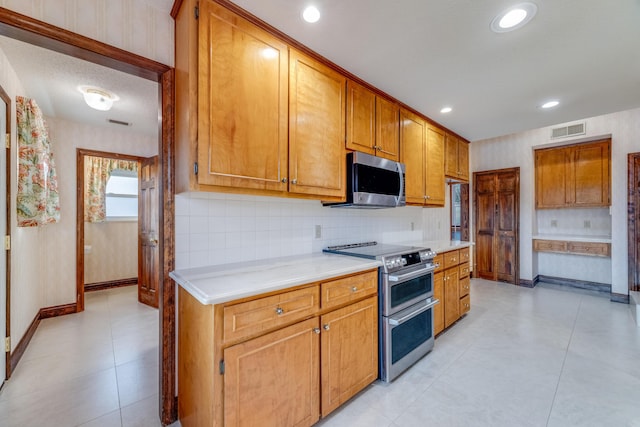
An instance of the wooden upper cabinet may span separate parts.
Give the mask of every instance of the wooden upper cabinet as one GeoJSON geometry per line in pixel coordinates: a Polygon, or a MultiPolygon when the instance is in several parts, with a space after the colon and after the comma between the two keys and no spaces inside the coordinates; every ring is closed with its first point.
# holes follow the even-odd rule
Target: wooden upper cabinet
{"type": "Polygon", "coordinates": [[[444,171],[445,163],[445,136],[443,131],[432,126],[427,126],[426,131],[426,146],[425,157],[426,179],[425,184],[426,204],[440,206],[444,206],[445,202],[445,175],[444,171]]]}
{"type": "Polygon", "coordinates": [[[347,129],[346,148],[350,150],[359,151],[374,155],[375,151],[376,125],[375,127],[376,111],[376,97],[374,93],[365,87],[350,80],[347,81],[347,116],[346,123],[347,129]]]}
{"type": "Polygon", "coordinates": [[[287,190],[288,110],[288,46],[278,39],[212,1],[201,1],[199,22],[198,111],[198,170],[197,179],[199,184],[282,191],[287,190]]]}
{"type": "Polygon", "coordinates": [[[469,151],[468,143],[447,132],[445,139],[445,174],[446,176],[455,180],[465,181],[469,180],[469,151]]]}
{"type": "Polygon", "coordinates": [[[400,156],[399,149],[399,106],[392,102],[378,96],[376,98],[376,156],[383,157],[395,161],[399,161],[400,156]]]}
{"type": "Polygon", "coordinates": [[[349,79],[347,85],[347,128],[346,149],[359,151],[396,161],[399,161],[399,105],[379,96],[367,88],[349,79]]]}
{"type": "Polygon", "coordinates": [[[400,109],[400,136],[401,160],[405,165],[405,184],[406,200],[408,204],[444,206],[445,200],[444,163],[444,133],[439,129],[429,126],[422,118],[407,110],[400,109]]]}
{"type": "Polygon", "coordinates": [[[289,77],[289,162],[290,192],[318,196],[326,200],[343,200],[345,196],[345,153],[346,77],[326,65],[295,50],[290,48],[289,77]]]}
{"type": "Polygon", "coordinates": [[[587,143],[536,150],[535,154],[536,200],[536,208],[595,207],[603,207],[610,206],[611,179],[610,170],[610,139],[587,143]]]}

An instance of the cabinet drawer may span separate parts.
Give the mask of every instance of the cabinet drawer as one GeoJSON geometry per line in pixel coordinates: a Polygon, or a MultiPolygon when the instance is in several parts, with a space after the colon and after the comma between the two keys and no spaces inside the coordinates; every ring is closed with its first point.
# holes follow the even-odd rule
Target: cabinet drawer
{"type": "Polygon", "coordinates": [[[470,267],[468,262],[464,263],[459,265],[459,278],[461,279],[465,277],[469,277],[470,273],[470,267]]]}
{"type": "Polygon", "coordinates": [[[470,297],[471,296],[467,295],[460,299],[460,306],[459,311],[460,309],[460,315],[462,315],[466,313],[470,310],[470,297]]]}
{"type": "Polygon", "coordinates": [[[588,242],[567,242],[567,252],[584,255],[600,256],[605,257],[610,257],[610,243],[588,242]]]}
{"type": "Polygon", "coordinates": [[[459,295],[462,299],[462,297],[468,295],[470,291],[470,280],[468,276],[467,277],[459,279],[459,295]]]}
{"type": "Polygon", "coordinates": [[[453,250],[455,251],[450,251],[443,254],[444,258],[444,267],[445,269],[459,264],[459,251],[457,250],[453,250]]]}
{"type": "Polygon", "coordinates": [[[224,307],[224,342],[229,342],[252,336],[284,324],[291,323],[316,313],[319,309],[319,285],[309,287],[241,303],[224,307]]]}
{"type": "Polygon", "coordinates": [[[470,258],[470,248],[468,247],[459,250],[459,262],[462,263],[469,262],[470,258]]]}
{"type": "Polygon", "coordinates": [[[377,292],[378,275],[377,270],[365,273],[347,277],[327,282],[321,283],[321,305],[323,309],[333,307],[371,295],[377,292]]]}
{"type": "Polygon", "coordinates": [[[444,270],[444,254],[438,254],[438,255],[434,257],[434,263],[436,266],[435,272],[439,272],[443,270],[444,270]]]}
{"type": "Polygon", "coordinates": [[[537,239],[533,241],[534,251],[551,252],[566,252],[567,248],[567,242],[563,241],[551,240],[537,240],[537,239]]]}

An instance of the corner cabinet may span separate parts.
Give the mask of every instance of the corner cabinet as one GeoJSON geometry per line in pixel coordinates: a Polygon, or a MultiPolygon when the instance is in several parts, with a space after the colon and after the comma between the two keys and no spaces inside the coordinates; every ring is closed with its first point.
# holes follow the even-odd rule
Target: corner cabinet
{"type": "Polygon", "coordinates": [[[592,207],[610,207],[611,179],[610,167],[611,161],[610,139],[593,142],[536,150],[535,159],[536,209],[559,208],[592,207]]]}
{"type": "Polygon", "coordinates": [[[178,312],[178,409],[181,426],[237,426],[254,425],[279,427],[312,425],[321,417],[326,416],[376,379],[378,375],[378,320],[377,269],[212,306],[201,304],[183,288],[179,287],[178,312]]]}
{"type": "Polygon", "coordinates": [[[400,109],[400,117],[401,161],[405,163],[406,195],[407,204],[415,205],[444,206],[445,202],[444,153],[444,132],[427,124],[422,118],[407,110],[400,109]]]}
{"type": "Polygon", "coordinates": [[[278,37],[212,0],[184,0],[176,18],[176,74],[176,191],[214,191],[297,196],[331,200],[343,200],[344,192],[345,77],[297,53],[278,37]],[[193,16],[197,3],[200,17],[193,16]]]}
{"type": "Polygon", "coordinates": [[[289,191],[293,193],[320,196],[326,199],[340,199],[345,197],[345,157],[346,77],[323,64],[293,49],[290,49],[289,76],[289,166],[290,184],[289,191]]]}
{"type": "Polygon", "coordinates": [[[462,140],[451,134],[447,133],[445,140],[445,176],[454,180],[468,182],[469,180],[469,144],[463,140],[462,140]]]}

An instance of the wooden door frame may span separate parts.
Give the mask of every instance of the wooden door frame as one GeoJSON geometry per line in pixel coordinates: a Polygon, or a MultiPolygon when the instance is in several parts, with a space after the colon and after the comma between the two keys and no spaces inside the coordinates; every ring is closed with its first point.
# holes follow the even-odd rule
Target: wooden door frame
{"type": "Polygon", "coordinates": [[[175,377],[176,358],[175,295],[174,284],[167,274],[174,269],[174,144],[175,70],[166,65],[52,25],[15,12],[0,6],[0,34],[15,39],[101,65],[159,83],[159,138],[158,142],[160,207],[159,212],[159,242],[161,246],[159,251],[161,270],[159,322],[160,328],[159,410],[161,423],[169,424],[177,419],[177,409],[175,377]]]}
{"type": "Polygon", "coordinates": [[[139,156],[77,148],[76,151],[76,202],[76,291],[77,295],[76,304],[76,312],[80,312],[84,310],[84,295],[85,291],[84,286],[84,261],[85,231],[84,211],[85,179],[84,161],[86,156],[100,157],[104,158],[133,161],[140,163],[144,158],[139,156]]]}
{"type": "Polygon", "coordinates": [[[640,152],[636,153],[629,153],[627,162],[628,168],[627,175],[628,173],[628,291],[640,291],[640,283],[637,287],[635,284],[635,278],[640,276],[640,271],[637,271],[637,261],[640,254],[636,253],[637,247],[636,242],[640,233],[640,224],[636,224],[636,217],[640,210],[640,206],[637,205],[638,197],[636,197],[637,186],[640,181],[640,173],[636,174],[636,170],[634,165],[636,161],[640,161],[640,152]]]}
{"type": "MultiPolygon", "coordinates": [[[[11,148],[2,148],[6,150],[6,168],[4,177],[6,181],[6,235],[11,236],[11,155],[11,148]]],[[[11,250],[5,251],[6,263],[6,314],[5,333],[4,337],[10,337],[10,302],[11,254],[11,250]]],[[[11,98],[0,85],[0,98],[6,105],[5,117],[6,121],[6,133],[11,135],[11,98]]],[[[5,353],[5,377],[8,379],[11,375],[11,353],[9,351],[5,353]]],[[[6,378],[0,378],[0,385],[1,387],[6,378]]]]}
{"type": "MultiPolygon", "coordinates": [[[[507,168],[492,170],[473,172],[473,187],[474,191],[473,196],[473,206],[474,212],[473,221],[474,241],[477,241],[478,226],[477,222],[478,218],[477,185],[477,175],[494,174],[505,172],[515,172],[517,176],[516,189],[516,202],[515,206],[516,216],[516,226],[514,250],[514,285],[520,286],[521,282],[520,277],[520,253],[519,249],[520,237],[520,167],[515,167],[511,168],[507,168]]],[[[473,251],[473,271],[477,272],[477,256],[478,252],[476,247],[473,251]]],[[[494,224],[494,230],[497,225],[494,224]]]]}

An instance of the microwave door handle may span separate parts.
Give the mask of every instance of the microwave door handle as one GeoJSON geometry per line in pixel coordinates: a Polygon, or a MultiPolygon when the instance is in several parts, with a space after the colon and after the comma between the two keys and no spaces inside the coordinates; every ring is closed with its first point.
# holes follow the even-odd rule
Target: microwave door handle
{"type": "Polygon", "coordinates": [[[438,299],[434,299],[429,303],[404,316],[400,318],[396,318],[390,317],[388,319],[389,324],[393,326],[397,326],[409,320],[417,315],[422,313],[433,307],[440,302],[438,299]]]}
{"type": "Polygon", "coordinates": [[[412,279],[418,277],[422,276],[426,274],[435,270],[435,265],[427,265],[426,267],[419,270],[404,274],[400,275],[389,275],[387,279],[391,282],[399,282],[412,279]]]}
{"type": "Polygon", "coordinates": [[[405,186],[404,179],[405,179],[401,164],[400,163],[396,163],[397,169],[400,179],[400,184],[399,193],[396,200],[396,205],[398,204],[404,193],[404,184],[405,186]]]}

